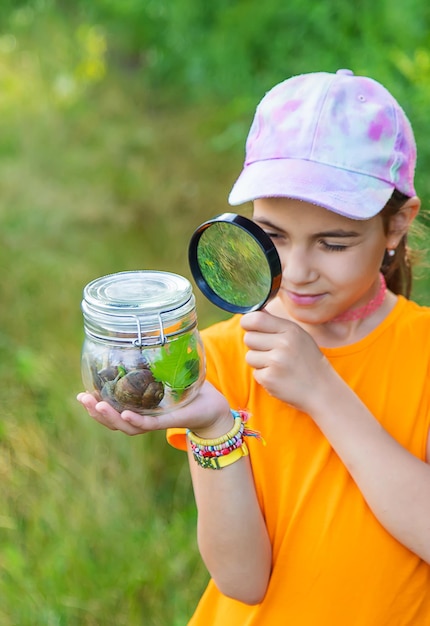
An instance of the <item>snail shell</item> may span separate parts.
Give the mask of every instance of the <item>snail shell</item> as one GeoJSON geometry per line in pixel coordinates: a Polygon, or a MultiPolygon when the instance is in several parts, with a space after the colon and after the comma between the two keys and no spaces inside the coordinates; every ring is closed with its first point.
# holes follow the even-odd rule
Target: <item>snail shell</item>
{"type": "Polygon", "coordinates": [[[134,409],[152,409],[159,405],[164,395],[164,385],[160,382],[156,382],[150,370],[146,368],[136,370],[133,370],[118,380],[115,385],[113,392],[114,399],[125,408],[134,409]]]}

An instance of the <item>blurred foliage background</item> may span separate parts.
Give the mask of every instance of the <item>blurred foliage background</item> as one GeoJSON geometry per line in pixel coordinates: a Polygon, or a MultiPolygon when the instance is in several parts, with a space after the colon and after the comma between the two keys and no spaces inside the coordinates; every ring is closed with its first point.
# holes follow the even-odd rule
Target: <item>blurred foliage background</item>
{"type": "MultiPolygon", "coordinates": [[[[79,366],[82,331],[80,304],[83,285],[100,275],[128,269],[162,269],[190,276],[186,259],[187,240],[199,222],[226,209],[226,196],[241,167],[245,140],[255,106],[267,89],[292,74],[347,67],[383,82],[402,103],[414,126],[419,150],[417,188],[423,200],[422,224],[430,202],[430,152],[428,112],[430,97],[430,6],[426,0],[358,0],[354,3],[266,0],[45,0],[2,0],[0,7],[0,257],[2,271],[0,345],[0,625],[5,626],[184,626],[208,578],[195,546],[195,512],[184,455],[167,447],[162,433],[132,439],[105,430],[87,417],[74,398],[81,387],[79,366]]],[[[197,294],[200,327],[223,316],[197,294]]],[[[420,302],[430,304],[430,279],[421,277],[413,293],[420,302]]]]}

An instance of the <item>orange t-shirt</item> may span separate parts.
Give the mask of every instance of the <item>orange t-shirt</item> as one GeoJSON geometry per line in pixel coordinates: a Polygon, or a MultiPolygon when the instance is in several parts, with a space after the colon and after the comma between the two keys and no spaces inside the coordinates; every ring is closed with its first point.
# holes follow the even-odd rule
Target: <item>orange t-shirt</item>
{"type": "MultiPolygon", "coordinates": [[[[250,427],[260,431],[266,441],[266,446],[251,438],[247,439],[255,482],[260,504],[264,514],[273,549],[273,568],[267,593],[261,605],[249,606],[228,598],[219,592],[211,580],[188,626],[410,626],[430,626],[430,566],[404,547],[383,528],[370,510],[347,470],[311,418],[271,396],[256,382],[244,358],[246,351],[238,316],[202,332],[207,356],[207,377],[228,399],[232,408],[247,408],[251,413],[250,427]]],[[[430,310],[399,297],[396,306],[380,326],[359,342],[338,348],[322,349],[332,365],[354,390],[388,432],[413,454],[424,461],[430,422],[430,310]]],[[[169,442],[182,449],[185,445],[183,432],[169,431],[169,442]]]]}

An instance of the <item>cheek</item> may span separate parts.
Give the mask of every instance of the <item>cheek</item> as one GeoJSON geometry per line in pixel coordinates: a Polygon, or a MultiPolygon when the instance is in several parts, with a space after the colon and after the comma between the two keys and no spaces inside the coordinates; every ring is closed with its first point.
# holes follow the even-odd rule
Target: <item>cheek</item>
{"type": "Polygon", "coordinates": [[[349,283],[352,285],[356,282],[360,282],[365,277],[369,277],[369,280],[374,280],[375,275],[380,271],[385,251],[385,247],[377,246],[372,247],[360,248],[352,248],[343,252],[336,252],[326,253],[320,257],[319,264],[319,270],[320,274],[324,274],[336,283],[342,284],[349,283]]]}
{"type": "Polygon", "coordinates": [[[361,262],[368,267],[372,268],[376,266],[379,270],[382,264],[386,250],[387,245],[385,239],[380,239],[374,246],[370,246],[366,249],[360,254],[361,262]]]}

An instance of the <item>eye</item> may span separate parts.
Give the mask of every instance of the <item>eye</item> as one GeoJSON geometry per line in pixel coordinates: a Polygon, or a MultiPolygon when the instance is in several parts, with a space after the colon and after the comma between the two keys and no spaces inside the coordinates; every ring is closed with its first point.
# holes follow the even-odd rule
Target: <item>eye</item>
{"type": "Polygon", "coordinates": [[[321,239],[320,243],[325,250],[330,251],[343,251],[345,250],[349,247],[343,244],[335,244],[329,243],[321,239]]]}
{"type": "Polygon", "coordinates": [[[270,239],[275,240],[280,240],[282,237],[283,236],[279,233],[271,231],[265,231],[266,234],[270,239]]]}

